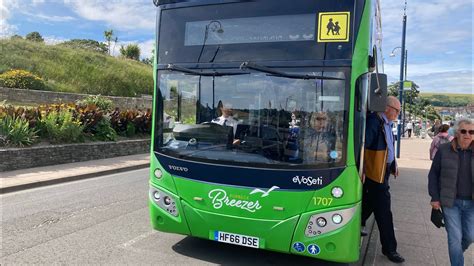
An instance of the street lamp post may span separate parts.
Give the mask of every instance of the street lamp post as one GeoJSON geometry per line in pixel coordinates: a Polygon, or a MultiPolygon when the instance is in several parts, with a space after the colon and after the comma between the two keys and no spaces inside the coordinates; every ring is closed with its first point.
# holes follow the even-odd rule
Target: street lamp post
{"type": "MultiPolygon", "coordinates": [[[[407,80],[407,55],[408,51],[409,50],[405,49],[404,57],[404,75],[403,79],[404,81],[407,80]]],[[[403,129],[405,128],[405,116],[406,118],[405,111],[405,104],[403,104],[403,109],[402,113],[403,113],[401,124],[402,122],[402,131],[403,131],[402,135],[405,136],[405,133],[403,129]]],[[[399,46],[400,47],[395,47],[390,54],[390,57],[394,57],[396,56],[395,51],[396,53],[396,50],[403,48],[399,46]]],[[[405,92],[405,90],[402,91],[405,92]]],[[[405,99],[405,94],[404,97],[405,99]]]]}
{"type": "MultiPolygon", "coordinates": [[[[403,105],[403,94],[404,68],[405,62],[404,64],[405,54],[405,48],[406,26],[407,18],[406,11],[406,7],[407,3],[406,0],[405,1],[403,20],[402,41],[401,47],[402,53],[400,65],[400,77],[399,96],[399,100],[401,105],[403,105]]],[[[398,118],[397,133],[398,137],[397,144],[397,150],[396,157],[400,159],[400,150],[402,126],[401,124],[402,118],[402,114],[400,111],[398,118]]]]}

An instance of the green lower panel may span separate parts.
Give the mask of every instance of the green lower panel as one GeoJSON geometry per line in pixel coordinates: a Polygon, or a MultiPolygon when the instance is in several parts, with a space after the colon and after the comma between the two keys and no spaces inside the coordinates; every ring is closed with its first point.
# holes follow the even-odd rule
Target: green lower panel
{"type": "Polygon", "coordinates": [[[190,232],[183,214],[181,212],[178,217],[174,217],[162,209],[157,206],[152,200],[149,200],[150,219],[153,228],[160,231],[165,232],[175,233],[187,235],[190,235],[190,232]]]}
{"type": "MultiPolygon", "coordinates": [[[[346,225],[334,231],[314,237],[305,237],[305,230],[308,222],[311,216],[323,212],[321,211],[302,214],[295,232],[292,243],[293,244],[297,242],[304,244],[305,248],[303,252],[298,252],[293,248],[291,248],[291,253],[299,255],[302,255],[324,260],[340,262],[354,262],[359,260],[360,240],[360,211],[361,213],[360,203],[358,203],[353,217],[346,225]],[[314,254],[310,253],[310,246],[314,254]]],[[[337,210],[339,208],[333,208],[324,210],[326,212],[337,210]]],[[[347,208],[355,205],[345,207],[347,208]]]]}
{"type": "Polygon", "coordinates": [[[289,253],[290,244],[292,236],[298,220],[298,215],[282,221],[274,220],[253,219],[230,216],[212,213],[195,209],[183,201],[182,204],[190,229],[192,235],[198,237],[210,239],[210,233],[216,230],[245,235],[252,236],[260,238],[260,248],[282,252],[289,253]]]}

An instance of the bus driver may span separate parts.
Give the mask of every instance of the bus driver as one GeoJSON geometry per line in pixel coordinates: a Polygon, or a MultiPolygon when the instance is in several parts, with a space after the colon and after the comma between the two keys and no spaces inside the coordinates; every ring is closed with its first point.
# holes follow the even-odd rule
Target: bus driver
{"type": "MultiPolygon", "coordinates": [[[[232,104],[226,103],[225,104],[221,101],[219,101],[218,106],[219,111],[220,110],[221,114],[220,116],[212,120],[212,123],[218,124],[224,126],[228,126],[233,128],[233,135],[235,136],[237,130],[237,126],[239,122],[233,116],[232,104]]],[[[234,139],[233,144],[236,145],[240,143],[240,140],[236,139],[234,139]]]]}

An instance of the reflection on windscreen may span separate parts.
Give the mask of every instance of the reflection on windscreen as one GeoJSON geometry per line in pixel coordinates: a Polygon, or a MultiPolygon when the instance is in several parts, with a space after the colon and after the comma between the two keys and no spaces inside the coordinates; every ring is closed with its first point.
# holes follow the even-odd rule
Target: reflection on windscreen
{"type": "MultiPolygon", "coordinates": [[[[261,73],[236,76],[204,77],[172,73],[160,75],[160,88],[164,108],[161,141],[162,145],[155,150],[173,156],[219,163],[258,164],[310,166],[316,165],[327,166],[341,163],[344,151],[344,116],[345,80],[302,80],[271,76],[261,73]]],[[[320,72],[311,74],[345,78],[344,72],[320,72]]]]}
{"type": "Polygon", "coordinates": [[[225,19],[206,21],[201,21],[187,22],[185,32],[185,46],[209,44],[207,45],[224,44],[251,43],[272,42],[307,41],[314,40],[315,36],[316,14],[299,14],[297,15],[287,15],[225,19]]]}

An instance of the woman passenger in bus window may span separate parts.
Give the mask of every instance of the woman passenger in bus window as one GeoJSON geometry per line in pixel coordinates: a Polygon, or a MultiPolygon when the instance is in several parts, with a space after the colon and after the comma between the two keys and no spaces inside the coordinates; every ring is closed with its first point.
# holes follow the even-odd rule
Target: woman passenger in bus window
{"type": "Polygon", "coordinates": [[[334,149],[335,145],[335,138],[334,133],[330,128],[329,117],[326,112],[314,112],[311,116],[309,120],[309,128],[305,129],[304,146],[305,151],[304,154],[304,163],[321,162],[331,162],[330,153],[334,149]]]}

